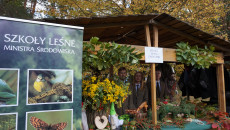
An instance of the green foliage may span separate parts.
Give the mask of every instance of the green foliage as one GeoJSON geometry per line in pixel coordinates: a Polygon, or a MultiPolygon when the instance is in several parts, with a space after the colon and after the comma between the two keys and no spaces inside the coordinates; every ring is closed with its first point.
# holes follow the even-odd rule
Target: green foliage
{"type": "Polygon", "coordinates": [[[198,48],[198,46],[191,46],[187,44],[189,43],[179,42],[181,43],[177,43],[177,47],[176,51],[177,61],[186,64],[188,66],[194,66],[194,67],[199,69],[202,68],[209,68],[210,65],[217,62],[215,58],[216,54],[214,51],[216,49],[212,46],[209,47],[209,49],[206,45],[204,48],[198,48]]]}
{"type": "Polygon", "coordinates": [[[134,126],[136,124],[136,120],[135,122],[134,120],[129,123],[134,126]]]}
{"type": "Polygon", "coordinates": [[[16,125],[16,115],[14,114],[10,115],[0,115],[0,126],[1,130],[6,130],[15,129],[16,125]]]}
{"type": "Polygon", "coordinates": [[[87,71],[92,70],[96,73],[99,74],[99,72],[105,70],[118,63],[126,63],[137,64],[141,58],[144,54],[142,53],[138,53],[135,49],[130,46],[122,45],[120,45],[114,42],[110,43],[106,42],[100,42],[98,37],[92,37],[89,42],[84,42],[83,45],[83,71],[87,71]],[[94,48],[99,47],[99,49],[97,52],[94,48]]]}

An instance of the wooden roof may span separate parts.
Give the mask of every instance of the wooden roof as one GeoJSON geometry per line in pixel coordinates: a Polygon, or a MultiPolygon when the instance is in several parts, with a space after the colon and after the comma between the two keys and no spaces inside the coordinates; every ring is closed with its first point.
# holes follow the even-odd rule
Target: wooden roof
{"type": "Polygon", "coordinates": [[[113,41],[120,44],[125,44],[146,46],[145,34],[145,30],[144,26],[149,23],[151,31],[152,33],[152,25],[157,26],[159,31],[159,42],[158,46],[166,48],[175,48],[177,42],[183,41],[187,42],[191,45],[197,45],[201,47],[205,45],[213,45],[216,47],[216,51],[224,53],[226,59],[230,58],[230,42],[224,40],[214,36],[196,28],[189,24],[179,20],[167,14],[163,14],[135,15],[117,16],[95,17],[85,17],[73,19],[43,19],[43,21],[47,22],[63,24],[77,26],[84,26],[84,36],[83,40],[88,42],[90,38],[95,36],[99,37],[101,41],[113,41]]]}

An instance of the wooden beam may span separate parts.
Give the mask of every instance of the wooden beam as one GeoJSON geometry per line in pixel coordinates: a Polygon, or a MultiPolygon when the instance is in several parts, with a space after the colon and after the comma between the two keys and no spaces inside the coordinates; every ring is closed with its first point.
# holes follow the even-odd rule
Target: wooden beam
{"type": "Polygon", "coordinates": [[[145,25],[145,29],[146,39],[146,43],[148,47],[151,47],[151,43],[150,32],[149,25],[145,25]]]}
{"type": "MultiPolygon", "coordinates": [[[[153,124],[157,124],[157,113],[156,98],[156,85],[155,70],[155,64],[151,64],[151,71],[150,69],[151,75],[151,96],[152,112],[152,122],[153,124]]],[[[151,47],[151,37],[150,32],[149,25],[145,25],[145,31],[146,41],[146,45],[149,47],[151,47]]],[[[155,37],[159,35],[155,35],[159,33],[155,33],[154,31],[154,39],[157,39],[155,40],[154,41],[155,44],[155,41],[158,46],[158,38],[155,37]]],[[[142,47],[143,51],[145,51],[144,48],[143,49],[142,47]]]]}
{"type": "Polygon", "coordinates": [[[157,21],[152,19],[151,21],[150,19],[150,23],[163,27],[166,29],[167,29],[172,32],[185,37],[193,41],[195,41],[205,45],[207,44],[212,45],[221,50],[224,51],[230,52],[230,49],[225,48],[215,43],[210,42],[206,42],[198,38],[184,32],[178,30],[172,27],[161,23],[157,21]]]}
{"type": "MultiPolygon", "coordinates": [[[[166,62],[177,62],[176,57],[176,49],[168,48],[163,48],[163,61],[166,62]]],[[[217,53],[217,56],[215,58],[217,59],[217,63],[215,64],[223,64],[224,62],[224,57],[222,53],[217,53]]],[[[136,52],[137,51],[140,53],[144,53],[145,51],[145,46],[132,45],[130,46],[136,48],[136,52]]],[[[145,56],[144,56],[140,59],[144,61],[145,60],[145,56]]]]}
{"type": "MultiPolygon", "coordinates": [[[[145,25],[149,23],[148,21],[135,21],[133,22],[126,22],[112,23],[105,23],[95,24],[89,25],[91,24],[87,25],[84,25],[84,28],[87,29],[92,29],[101,28],[105,28],[120,27],[126,26],[130,26],[134,25],[132,26],[141,25],[145,25]]],[[[80,24],[79,26],[81,26],[80,24]]]]}
{"type": "Polygon", "coordinates": [[[217,64],[216,72],[217,70],[216,75],[217,73],[217,79],[218,99],[219,110],[223,112],[226,112],[226,106],[225,93],[225,89],[224,74],[224,65],[222,64],[218,65],[217,64]]]}
{"type": "MultiPolygon", "coordinates": [[[[176,49],[168,48],[163,48],[163,61],[166,62],[177,62],[176,57],[176,49]]],[[[217,59],[217,63],[215,64],[224,64],[224,57],[223,53],[215,53],[217,54],[215,58],[217,59]]],[[[132,48],[136,48],[136,51],[138,51],[138,53],[145,53],[145,46],[131,45],[132,48]]],[[[100,49],[99,46],[96,46],[95,49],[95,51],[98,51],[100,49]]],[[[139,60],[144,61],[145,59],[145,55],[139,60]]],[[[121,45],[126,45],[124,44],[118,44],[121,45]]]]}
{"type": "Polygon", "coordinates": [[[224,56],[230,56],[230,52],[226,52],[225,51],[224,56]]]}
{"type": "Polygon", "coordinates": [[[154,47],[158,47],[158,40],[159,42],[158,35],[159,37],[158,32],[158,28],[155,26],[153,26],[153,45],[154,47]]]}

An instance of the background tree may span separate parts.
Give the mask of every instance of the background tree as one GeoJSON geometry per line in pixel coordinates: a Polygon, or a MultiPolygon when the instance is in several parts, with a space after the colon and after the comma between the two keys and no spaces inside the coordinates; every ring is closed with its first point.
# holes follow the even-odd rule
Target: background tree
{"type": "Polygon", "coordinates": [[[214,34],[222,38],[228,40],[228,36],[229,30],[227,30],[226,25],[229,24],[229,12],[230,8],[229,7],[230,1],[228,0],[177,0],[178,1],[172,0],[73,0],[48,0],[48,4],[46,4],[46,9],[42,10],[43,13],[50,17],[61,18],[74,18],[82,16],[86,17],[97,16],[106,16],[110,15],[114,16],[121,15],[149,14],[152,13],[166,13],[171,15],[182,20],[183,21],[188,22],[194,26],[209,33],[214,34]]]}
{"type": "Polygon", "coordinates": [[[39,12],[35,10],[39,9],[39,7],[42,7],[42,4],[48,4],[46,3],[47,1],[45,0],[0,0],[0,16],[12,17],[15,18],[30,19],[34,18],[39,12]]]}
{"type": "Polygon", "coordinates": [[[24,5],[24,0],[1,0],[0,3],[0,16],[4,16],[18,18],[23,18],[25,19],[32,18],[32,15],[27,11],[29,11],[27,7],[26,9],[26,5],[24,5]]]}

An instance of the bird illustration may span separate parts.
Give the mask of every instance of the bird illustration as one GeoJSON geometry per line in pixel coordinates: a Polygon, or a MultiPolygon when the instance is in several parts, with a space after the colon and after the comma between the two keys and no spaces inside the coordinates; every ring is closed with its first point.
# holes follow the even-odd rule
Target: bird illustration
{"type": "Polygon", "coordinates": [[[42,90],[45,86],[45,80],[43,78],[42,74],[39,74],[37,77],[36,81],[34,83],[34,89],[39,92],[42,92],[42,90]]]}

